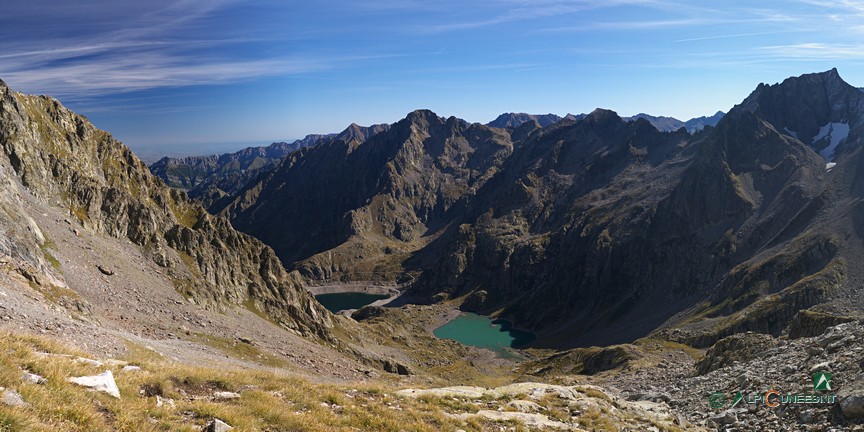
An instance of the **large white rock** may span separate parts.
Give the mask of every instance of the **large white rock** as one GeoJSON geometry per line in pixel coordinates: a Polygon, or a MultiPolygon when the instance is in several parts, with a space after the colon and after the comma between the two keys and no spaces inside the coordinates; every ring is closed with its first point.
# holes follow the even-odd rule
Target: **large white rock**
{"type": "Polygon", "coordinates": [[[110,370],[107,370],[99,375],[68,378],[68,381],[85,387],[91,388],[92,390],[105,392],[119,399],[120,397],[119,389],[117,386],[112,373],[110,370]]]}
{"type": "Polygon", "coordinates": [[[31,232],[37,242],[40,246],[46,244],[46,239],[40,228],[38,226],[34,219],[29,216],[25,216],[28,224],[28,228],[31,232]]]}
{"type": "Polygon", "coordinates": [[[12,407],[18,407],[26,406],[30,405],[26,403],[20,393],[10,390],[4,390],[2,396],[2,402],[6,405],[12,407]]]}
{"type": "Polygon", "coordinates": [[[239,393],[226,391],[216,391],[218,392],[214,392],[213,397],[216,400],[228,400],[240,398],[241,396],[239,393]]]}

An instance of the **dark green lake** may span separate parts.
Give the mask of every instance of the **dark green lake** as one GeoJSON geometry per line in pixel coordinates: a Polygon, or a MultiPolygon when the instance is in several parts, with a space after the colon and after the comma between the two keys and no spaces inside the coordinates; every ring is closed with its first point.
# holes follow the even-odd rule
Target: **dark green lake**
{"type": "Polygon", "coordinates": [[[471,313],[463,313],[432,332],[438,338],[454,340],[466,345],[493,350],[499,357],[510,358],[518,358],[513,349],[523,346],[534,340],[534,334],[526,331],[513,329],[510,322],[502,320],[494,320],[488,317],[471,313]]]}
{"type": "Polygon", "coordinates": [[[385,294],[371,294],[359,292],[343,292],[345,293],[324,294],[316,295],[315,298],[326,308],[334,313],[342,310],[351,309],[357,309],[378,300],[390,297],[385,294]]]}

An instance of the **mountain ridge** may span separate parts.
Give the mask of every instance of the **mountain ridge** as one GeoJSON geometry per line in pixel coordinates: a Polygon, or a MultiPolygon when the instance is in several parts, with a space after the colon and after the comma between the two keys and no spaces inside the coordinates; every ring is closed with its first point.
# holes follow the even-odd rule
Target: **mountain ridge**
{"type": "MultiPolygon", "coordinates": [[[[245,302],[265,313],[285,328],[312,336],[328,338],[333,323],[328,312],[300,287],[300,279],[284,270],[270,248],[254,239],[233,229],[227,221],[212,216],[182,193],[168,188],[125,146],[103,131],[97,129],[84,117],[71,112],[54,98],[17,94],[0,81],[0,140],[4,157],[0,160],[6,167],[7,181],[18,182],[38,199],[63,207],[84,229],[118,238],[124,238],[142,249],[175,283],[177,290],[202,307],[219,311],[228,306],[240,306],[245,302]]],[[[41,261],[39,238],[31,239],[8,251],[55,279],[63,277],[41,261]]]]}

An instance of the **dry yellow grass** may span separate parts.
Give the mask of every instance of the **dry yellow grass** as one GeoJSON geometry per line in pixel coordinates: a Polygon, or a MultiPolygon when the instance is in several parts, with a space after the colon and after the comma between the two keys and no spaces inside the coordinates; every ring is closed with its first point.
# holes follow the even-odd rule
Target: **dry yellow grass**
{"type": "Polygon", "coordinates": [[[213,418],[218,418],[235,427],[236,431],[337,431],[346,430],[402,431],[477,430],[483,424],[448,418],[438,400],[403,399],[392,395],[393,389],[360,383],[342,386],[318,384],[284,374],[257,370],[217,369],[181,364],[167,360],[144,348],[131,346],[128,362],[141,367],[141,371],[122,371],[120,366],[95,366],[78,362],[68,357],[39,355],[38,352],[87,356],[44,338],[3,333],[0,337],[0,386],[18,391],[31,406],[22,408],[13,408],[0,404],[0,431],[197,431],[213,418]],[[67,382],[67,377],[98,374],[107,369],[112,369],[121,394],[120,400],[103,393],[97,393],[67,382]],[[42,385],[23,383],[20,375],[25,370],[44,376],[49,381],[42,385]],[[217,401],[212,399],[213,391],[232,391],[240,393],[240,399],[217,401]],[[156,395],[174,400],[176,407],[156,407],[156,395]]]}

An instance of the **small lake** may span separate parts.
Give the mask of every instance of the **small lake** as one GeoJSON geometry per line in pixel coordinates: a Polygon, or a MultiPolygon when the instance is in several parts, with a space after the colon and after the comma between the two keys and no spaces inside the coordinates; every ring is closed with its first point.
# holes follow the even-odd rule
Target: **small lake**
{"type": "Polygon", "coordinates": [[[519,357],[512,348],[521,347],[534,340],[534,334],[526,331],[513,329],[511,323],[504,320],[492,319],[488,317],[471,313],[461,313],[459,316],[433,331],[434,335],[439,338],[454,340],[466,345],[493,350],[499,357],[515,359],[519,357]]]}
{"type": "Polygon", "coordinates": [[[342,293],[324,294],[316,295],[315,298],[327,309],[334,313],[342,310],[351,309],[357,309],[381,299],[385,299],[390,296],[386,294],[371,294],[360,292],[344,292],[342,293]]]}

